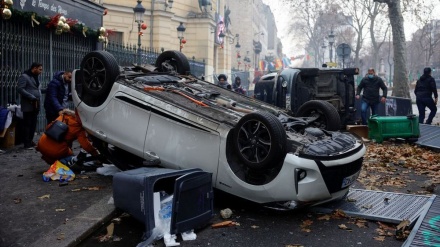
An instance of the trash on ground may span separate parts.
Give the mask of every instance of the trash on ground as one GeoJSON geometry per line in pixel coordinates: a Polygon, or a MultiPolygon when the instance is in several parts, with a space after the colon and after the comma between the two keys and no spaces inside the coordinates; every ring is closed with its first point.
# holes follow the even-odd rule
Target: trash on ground
{"type": "Polygon", "coordinates": [[[222,210],[221,209],[220,214],[223,219],[228,219],[232,216],[232,212],[233,213],[231,209],[227,208],[222,210]]]}
{"type": "Polygon", "coordinates": [[[51,180],[60,180],[60,182],[66,182],[73,181],[75,178],[75,173],[68,167],[59,161],[57,159],[50,167],[47,171],[43,173],[43,181],[47,182],[51,180]]]}
{"type": "Polygon", "coordinates": [[[182,240],[185,241],[194,240],[198,237],[197,236],[194,232],[194,230],[190,230],[192,231],[189,231],[181,233],[182,240]]]}
{"type": "Polygon", "coordinates": [[[122,171],[115,166],[111,164],[102,164],[103,166],[96,169],[96,172],[101,175],[107,176],[111,176],[118,172],[122,171]]]}
{"type": "Polygon", "coordinates": [[[50,194],[45,194],[45,195],[38,197],[40,199],[50,199],[50,194]]]}
{"type": "Polygon", "coordinates": [[[236,222],[232,221],[228,221],[230,220],[226,221],[225,221],[217,223],[211,225],[212,228],[218,228],[225,227],[236,226],[237,224],[236,222]]]}

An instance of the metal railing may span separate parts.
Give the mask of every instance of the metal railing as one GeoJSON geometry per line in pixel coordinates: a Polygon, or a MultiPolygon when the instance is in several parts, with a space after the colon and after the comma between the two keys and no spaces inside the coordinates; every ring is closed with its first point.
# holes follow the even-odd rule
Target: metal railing
{"type": "MultiPolygon", "coordinates": [[[[43,64],[43,71],[39,78],[41,88],[45,89],[56,71],[64,70],[69,68],[74,69],[79,68],[83,57],[90,51],[98,49],[98,44],[96,38],[90,37],[77,36],[66,33],[60,35],[56,35],[53,30],[47,28],[43,25],[36,25],[33,27],[26,22],[14,20],[15,21],[8,21],[0,18],[0,106],[5,106],[9,104],[20,104],[20,97],[17,91],[17,84],[18,78],[24,71],[28,69],[33,62],[38,62],[43,64]]],[[[113,54],[120,66],[129,66],[135,63],[138,53],[137,46],[128,44],[126,45],[111,43],[104,45],[104,49],[113,54]]],[[[142,64],[154,64],[157,58],[162,51],[158,49],[152,49],[142,48],[140,53],[142,64]]],[[[190,60],[191,72],[194,75],[200,77],[205,73],[205,66],[204,62],[190,60]]],[[[40,114],[38,115],[37,132],[43,132],[46,125],[45,113],[43,105],[45,95],[43,93],[41,101],[40,114]]]]}

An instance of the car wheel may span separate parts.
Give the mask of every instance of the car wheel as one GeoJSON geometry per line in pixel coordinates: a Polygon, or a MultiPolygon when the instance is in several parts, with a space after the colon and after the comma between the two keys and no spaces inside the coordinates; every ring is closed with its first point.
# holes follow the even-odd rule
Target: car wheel
{"type": "Polygon", "coordinates": [[[84,56],[81,63],[80,68],[82,75],[82,90],[84,95],[88,95],[93,97],[106,98],[111,89],[112,86],[119,75],[120,71],[119,66],[116,60],[110,52],[104,51],[92,51],[84,56]]]}
{"type": "Polygon", "coordinates": [[[341,130],[341,122],[339,114],[335,107],[327,101],[317,100],[312,100],[307,102],[300,106],[297,112],[296,117],[315,117],[318,119],[314,122],[316,127],[322,128],[331,131],[341,130]]]}
{"type": "Polygon", "coordinates": [[[174,72],[178,74],[183,75],[187,74],[190,70],[190,66],[188,60],[184,54],[180,52],[171,50],[173,51],[166,51],[160,54],[157,59],[155,63],[156,68],[157,67],[158,72],[174,72]]]}
{"type": "Polygon", "coordinates": [[[267,112],[255,112],[246,115],[240,119],[234,129],[234,137],[233,142],[234,148],[241,162],[250,169],[259,171],[272,168],[285,156],[286,142],[286,133],[280,121],[273,115],[267,112]]]}

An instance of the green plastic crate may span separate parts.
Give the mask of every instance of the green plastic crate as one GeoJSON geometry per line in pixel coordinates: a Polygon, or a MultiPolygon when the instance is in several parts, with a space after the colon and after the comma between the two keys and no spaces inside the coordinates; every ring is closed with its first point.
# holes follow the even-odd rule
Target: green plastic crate
{"type": "Polygon", "coordinates": [[[382,143],[384,139],[391,138],[402,138],[406,139],[411,138],[419,138],[420,134],[418,119],[417,115],[409,115],[407,116],[373,116],[368,119],[368,125],[369,131],[368,135],[370,140],[373,140],[378,143],[382,143]]]}

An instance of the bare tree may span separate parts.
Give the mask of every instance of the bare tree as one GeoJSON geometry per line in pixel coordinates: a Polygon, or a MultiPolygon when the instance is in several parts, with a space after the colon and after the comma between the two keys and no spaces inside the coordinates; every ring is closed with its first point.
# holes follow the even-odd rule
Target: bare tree
{"type": "Polygon", "coordinates": [[[415,8],[413,12],[416,20],[415,22],[420,29],[421,33],[418,35],[417,40],[424,53],[424,61],[425,66],[429,66],[432,64],[432,60],[436,47],[440,45],[440,36],[438,32],[434,32],[435,27],[433,19],[437,16],[433,12],[435,5],[432,3],[426,5],[415,8]]]}
{"type": "Polygon", "coordinates": [[[406,98],[410,98],[409,89],[408,74],[408,70],[406,66],[406,47],[404,25],[403,26],[404,20],[403,21],[402,11],[401,0],[374,0],[375,2],[387,4],[388,8],[388,17],[389,17],[392,30],[393,37],[394,57],[395,61],[393,83],[393,87],[392,96],[402,97],[406,98]]]}
{"type": "Polygon", "coordinates": [[[328,34],[334,18],[324,18],[328,21],[323,21],[323,17],[328,15],[332,10],[326,9],[326,4],[319,0],[298,1],[294,0],[284,0],[283,2],[289,6],[289,11],[291,15],[296,17],[289,28],[289,32],[296,35],[298,37],[303,37],[303,46],[312,57],[315,67],[319,66],[320,56],[321,55],[320,50],[323,43],[328,34]]]}
{"type": "Polygon", "coordinates": [[[343,7],[343,13],[348,16],[350,16],[352,21],[345,23],[353,28],[356,33],[356,45],[352,46],[355,56],[354,63],[357,68],[359,65],[359,55],[362,48],[365,37],[364,34],[365,28],[367,24],[370,16],[366,14],[365,6],[366,6],[365,2],[369,2],[370,1],[360,0],[347,1],[345,0],[340,0],[336,1],[343,7]],[[360,5],[364,8],[359,8],[360,5]]]}
{"type": "Polygon", "coordinates": [[[377,62],[379,59],[379,52],[381,47],[384,43],[387,36],[388,30],[390,26],[388,25],[389,21],[386,21],[381,18],[380,17],[384,14],[384,10],[387,5],[376,2],[371,1],[373,0],[364,1],[364,7],[368,14],[370,22],[369,31],[373,50],[373,54],[372,67],[377,69],[377,62]]]}

